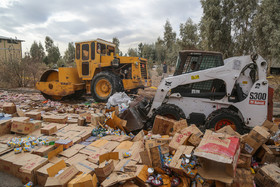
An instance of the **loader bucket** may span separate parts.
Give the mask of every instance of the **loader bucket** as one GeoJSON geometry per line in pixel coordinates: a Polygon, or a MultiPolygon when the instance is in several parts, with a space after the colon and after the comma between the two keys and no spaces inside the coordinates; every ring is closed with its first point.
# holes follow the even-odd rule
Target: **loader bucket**
{"type": "Polygon", "coordinates": [[[143,129],[144,127],[145,129],[145,125],[148,119],[147,115],[147,111],[141,107],[147,103],[147,100],[140,99],[130,103],[130,107],[120,115],[120,118],[123,119],[127,121],[126,127],[125,128],[127,132],[131,132],[143,129]]]}

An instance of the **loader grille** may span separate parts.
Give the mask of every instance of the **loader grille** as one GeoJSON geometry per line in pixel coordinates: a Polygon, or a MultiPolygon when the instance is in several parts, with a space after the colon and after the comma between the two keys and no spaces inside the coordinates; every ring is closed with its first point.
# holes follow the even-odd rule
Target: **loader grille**
{"type": "Polygon", "coordinates": [[[140,63],[141,69],[141,76],[143,79],[147,79],[147,73],[146,64],[144,63],[140,63]]]}

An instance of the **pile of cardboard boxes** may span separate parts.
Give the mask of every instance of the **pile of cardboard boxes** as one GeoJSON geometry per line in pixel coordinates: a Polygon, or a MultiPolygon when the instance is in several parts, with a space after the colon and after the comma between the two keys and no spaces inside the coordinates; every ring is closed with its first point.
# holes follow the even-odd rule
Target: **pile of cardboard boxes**
{"type": "MultiPolygon", "coordinates": [[[[215,132],[207,129],[204,134],[194,124],[188,125],[186,120],[177,121],[157,115],[152,130],[148,132],[143,130],[133,137],[119,131],[112,131],[112,128],[126,130],[126,120],[106,120],[105,110],[92,110],[75,106],[63,106],[59,109],[42,106],[36,109],[22,109],[12,103],[2,103],[1,108],[3,113],[11,115],[10,119],[0,120],[0,171],[8,173],[22,180],[23,184],[30,182],[43,186],[110,186],[179,186],[183,187],[194,186],[256,186],[280,186],[280,152],[279,139],[273,138],[279,130],[277,121],[273,122],[265,121],[263,125],[253,128],[248,134],[240,135],[227,126],[215,132]],[[13,147],[6,144],[16,137],[20,139],[24,137],[31,137],[42,140],[41,144],[34,144],[30,152],[15,153],[13,147]],[[99,128],[106,129],[101,135],[94,133],[99,128]]],[[[95,104],[95,108],[104,108],[95,104]]],[[[118,115],[116,110],[113,115],[118,115]]]]}

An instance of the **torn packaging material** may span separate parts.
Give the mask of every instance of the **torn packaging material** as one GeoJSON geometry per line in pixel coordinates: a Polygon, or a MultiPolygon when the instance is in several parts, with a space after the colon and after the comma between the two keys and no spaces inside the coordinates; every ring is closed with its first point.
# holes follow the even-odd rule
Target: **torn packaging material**
{"type": "Polygon", "coordinates": [[[154,121],[153,127],[152,129],[152,133],[155,134],[165,135],[169,135],[170,131],[173,127],[173,126],[176,121],[176,120],[171,119],[163,116],[157,115],[154,121]]]}
{"type": "Polygon", "coordinates": [[[176,173],[180,175],[183,175],[184,172],[182,168],[181,169],[181,165],[182,159],[179,158],[184,154],[191,155],[192,152],[194,148],[193,146],[188,146],[182,145],[180,146],[179,146],[175,153],[175,154],[172,158],[171,163],[170,161],[169,167],[176,173]]]}
{"type": "Polygon", "coordinates": [[[47,168],[48,168],[54,165],[55,164],[49,163],[48,163],[36,171],[36,176],[37,184],[41,186],[44,186],[46,182],[46,181],[49,176],[47,172],[47,168]]]}
{"type": "Polygon", "coordinates": [[[81,161],[75,164],[75,167],[80,171],[87,174],[93,174],[96,167],[97,169],[98,165],[95,164],[86,160],[82,160],[84,161],[81,161]]]}
{"type": "Polygon", "coordinates": [[[270,134],[267,130],[266,128],[260,126],[256,126],[251,130],[249,134],[243,137],[242,138],[242,142],[241,146],[242,148],[242,152],[247,153],[253,155],[254,155],[257,150],[262,144],[266,143],[266,142],[270,136],[270,134]]]}
{"type": "Polygon", "coordinates": [[[192,133],[184,134],[176,133],[173,137],[170,143],[169,142],[169,147],[174,150],[179,149],[177,148],[181,145],[185,145],[191,134],[192,133]]]}
{"type": "Polygon", "coordinates": [[[69,148],[64,151],[63,151],[60,153],[59,154],[68,158],[72,157],[73,156],[77,153],[80,152],[78,151],[85,147],[85,146],[80,144],[77,144],[73,145],[73,146],[69,148]]]}
{"type": "Polygon", "coordinates": [[[257,185],[262,186],[267,186],[280,187],[280,168],[273,164],[268,164],[270,165],[266,165],[261,168],[260,169],[255,176],[255,178],[254,178],[257,185]]]}
{"type": "Polygon", "coordinates": [[[252,175],[251,170],[243,168],[237,168],[236,171],[236,175],[231,186],[234,187],[255,187],[254,180],[253,181],[254,175],[252,175]]]}
{"type": "Polygon", "coordinates": [[[267,163],[265,164],[272,163],[280,163],[280,152],[276,150],[280,148],[278,147],[273,145],[269,145],[263,144],[260,148],[258,152],[257,151],[257,156],[261,161],[260,163],[262,164],[267,163]]]}
{"type": "Polygon", "coordinates": [[[225,134],[219,133],[215,133],[209,130],[206,130],[205,134],[198,147],[194,151],[194,155],[198,157],[200,162],[202,166],[198,171],[203,178],[215,180],[231,184],[235,175],[237,163],[238,158],[240,153],[240,146],[239,138],[225,134]]]}
{"type": "Polygon", "coordinates": [[[53,174],[53,171],[50,170],[58,171],[57,172],[66,167],[60,167],[64,165],[59,165],[59,163],[56,164],[47,169],[48,173],[50,177],[48,177],[45,185],[46,187],[50,186],[65,187],[66,187],[68,182],[73,178],[75,177],[75,175],[79,173],[79,172],[75,166],[73,166],[73,165],[68,168],[67,168],[61,173],[57,176],[53,175],[50,174],[53,174]]]}
{"type": "Polygon", "coordinates": [[[97,187],[97,182],[96,175],[93,175],[93,176],[89,174],[83,173],[78,175],[68,183],[67,187],[97,187]]]}

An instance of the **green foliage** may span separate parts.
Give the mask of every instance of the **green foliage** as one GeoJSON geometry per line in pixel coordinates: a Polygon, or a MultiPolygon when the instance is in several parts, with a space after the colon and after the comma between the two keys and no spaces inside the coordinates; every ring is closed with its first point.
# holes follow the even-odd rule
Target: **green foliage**
{"type": "Polygon", "coordinates": [[[65,52],[64,55],[63,59],[66,64],[73,64],[75,59],[75,48],[73,42],[69,42],[68,45],[68,47],[65,52]]]}
{"type": "Polygon", "coordinates": [[[266,58],[271,61],[273,59],[278,59],[280,55],[280,10],[280,4],[279,0],[263,0],[261,5],[260,5],[258,9],[257,14],[254,20],[254,27],[255,27],[257,51],[265,58],[266,58]]]}
{"type": "Polygon", "coordinates": [[[186,22],[185,24],[180,23],[180,40],[178,41],[181,49],[197,49],[197,47],[199,40],[198,29],[198,25],[193,23],[192,19],[190,17],[186,22]]]}
{"type": "Polygon", "coordinates": [[[173,29],[169,21],[170,20],[167,20],[164,26],[164,42],[165,46],[170,47],[175,43],[176,39],[176,32],[173,32],[173,29]]]}
{"type": "Polygon", "coordinates": [[[136,47],[135,49],[131,48],[130,49],[129,47],[127,54],[128,56],[133,57],[137,57],[138,55],[136,47]]]}
{"type": "Polygon", "coordinates": [[[37,61],[42,62],[45,56],[44,48],[43,47],[40,41],[39,44],[38,44],[35,40],[31,46],[30,50],[30,54],[32,59],[37,61]]]}
{"type": "Polygon", "coordinates": [[[53,40],[48,36],[46,36],[45,41],[45,47],[48,54],[47,53],[47,58],[44,59],[44,62],[47,64],[53,63],[57,63],[57,61],[61,58],[60,53],[58,46],[55,46],[53,40]]]}
{"type": "Polygon", "coordinates": [[[118,38],[117,37],[113,37],[112,42],[113,43],[116,45],[116,54],[120,54],[118,55],[122,56],[122,53],[119,48],[120,42],[118,38]]]}

